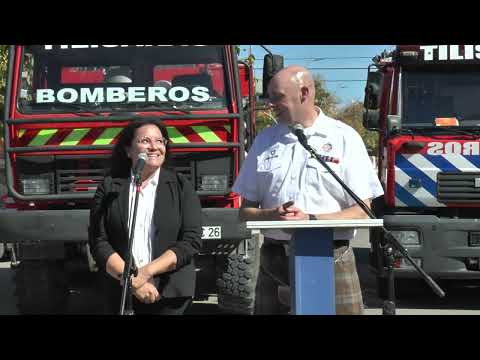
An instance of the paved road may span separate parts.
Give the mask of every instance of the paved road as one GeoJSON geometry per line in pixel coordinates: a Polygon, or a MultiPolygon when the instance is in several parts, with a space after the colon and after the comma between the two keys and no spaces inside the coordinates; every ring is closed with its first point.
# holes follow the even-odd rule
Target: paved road
{"type": "Polygon", "coordinates": [[[0,315],[12,315],[17,314],[17,309],[16,311],[14,292],[12,284],[13,283],[12,274],[10,267],[10,263],[6,262],[0,262],[0,315]]]}
{"type": "MultiPolygon", "coordinates": [[[[398,299],[397,304],[397,314],[418,315],[449,314],[454,315],[480,315],[480,286],[465,286],[457,287],[449,286],[443,288],[447,295],[444,299],[440,299],[427,287],[418,289],[406,299],[398,299]]],[[[381,315],[382,301],[376,296],[375,283],[375,278],[368,268],[368,232],[361,229],[353,243],[366,307],[365,314],[370,315],[381,315]]],[[[0,263],[0,315],[10,315],[17,314],[12,283],[12,274],[9,263],[0,263]]],[[[195,302],[189,312],[191,314],[199,314],[203,315],[220,314],[217,307],[216,297],[212,296],[206,301],[195,302]]],[[[74,307],[84,303],[82,298],[73,299],[74,307]]],[[[83,312],[88,313],[88,309],[83,308],[83,312]]]]}
{"type": "MultiPolygon", "coordinates": [[[[398,315],[446,315],[450,314],[455,315],[480,315],[480,286],[454,286],[451,284],[439,284],[446,293],[445,298],[441,299],[425,284],[419,281],[407,298],[398,299],[396,303],[398,315]]],[[[353,242],[354,250],[366,308],[365,315],[381,315],[383,302],[376,294],[376,281],[375,277],[368,267],[369,248],[368,233],[366,230],[359,230],[357,236],[353,242]]]]}

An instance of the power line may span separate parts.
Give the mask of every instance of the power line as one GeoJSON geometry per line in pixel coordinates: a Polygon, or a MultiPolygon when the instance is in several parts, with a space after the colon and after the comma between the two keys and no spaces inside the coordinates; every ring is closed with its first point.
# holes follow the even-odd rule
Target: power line
{"type": "Polygon", "coordinates": [[[364,79],[366,80],[356,79],[348,79],[346,80],[324,80],[322,81],[329,82],[365,82],[368,80],[364,79]]]}
{"type": "MultiPolygon", "coordinates": [[[[309,70],[368,70],[368,68],[362,67],[321,67],[308,67],[309,70]]],[[[263,70],[263,67],[255,67],[255,70],[263,70]]]]}
{"type": "Polygon", "coordinates": [[[285,58],[285,60],[314,60],[318,61],[322,60],[341,59],[372,59],[372,56],[368,57],[307,57],[289,58],[285,58]]]}

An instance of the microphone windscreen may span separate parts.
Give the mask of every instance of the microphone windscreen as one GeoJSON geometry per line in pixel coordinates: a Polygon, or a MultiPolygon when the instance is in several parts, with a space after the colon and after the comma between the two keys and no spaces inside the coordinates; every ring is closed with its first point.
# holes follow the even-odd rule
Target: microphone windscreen
{"type": "Polygon", "coordinates": [[[303,132],[304,128],[303,125],[299,123],[297,123],[293,125],[292,128],[294,131],[298,130],[302,130],[303,132]]]}

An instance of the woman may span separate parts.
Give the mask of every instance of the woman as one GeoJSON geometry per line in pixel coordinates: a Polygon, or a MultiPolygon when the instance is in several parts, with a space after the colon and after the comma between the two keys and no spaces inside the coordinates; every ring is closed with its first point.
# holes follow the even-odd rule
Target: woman
{"type": "Polygon", "coordinates": [[[144,153],[148,156],[142,174],[135,229],[134,241],[132,247],[133,257],[138,270],[138,275],[132,279],[133,307],[136,314],[183,314],[190,304],[195,290],[195,269],[193,257],[201,249],[201,209],[199,200],[191,184],[184,178],[162,167],[168,155],[168,146],[169,138],[165,126],[158,120],[147,119],[133,122],[124,129],[113,151],[111,162],[112,167],[110,176],[106,176],[102,185],[97,189],[90,215],[90,248],[97,265],[104,273],[105,283],[107,312],[119,313],[122,287],[120,283],[128,251],[128,238],[133,210],[135,188],[133,180],[132,170],[136,165],[139,154],[144,153]]]}

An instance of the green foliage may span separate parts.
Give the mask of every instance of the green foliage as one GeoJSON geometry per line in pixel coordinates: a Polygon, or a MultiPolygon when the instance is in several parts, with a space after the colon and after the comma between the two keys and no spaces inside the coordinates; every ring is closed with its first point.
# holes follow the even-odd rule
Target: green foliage
{"type": "Polygon", "coordinates": [[[337,109],[339,104],[339,100],[337,96],[329,92],[326,88],[325,82],[320,75],[314,75],[315,89],[315,104],[321,108],[324,113],[328,116],[335,117],[337,112],[337,109]]]}
{"type": "Polygon", "coordinates": [[[260,110],[262,111],[257,111],[256,118],[256,126],[257,134],[263,130],[263,129],[272,125],[275,124],[273,111],[269,110],[260,110]]]}
{"type": "Polygon", "coordinates": [[[344,122],[352,127],[359,133],[363,140],[366,146],[368,151],[372,154],[376,154],[378,146],[378,133],[376,132],[370,131],[364,128],[362,122],[363,103],[358,101],[350,104],[340,109],[336,115],[336,118],[344,122]]]}
{"type": "Polygon", "coordinates": [[[4,100],[5,91],[6,79],[7,71],[8,53],[8,49],[9,45],[0,45],[0,108],[1,114],[0,116],[3,116],[4,100]]]}

